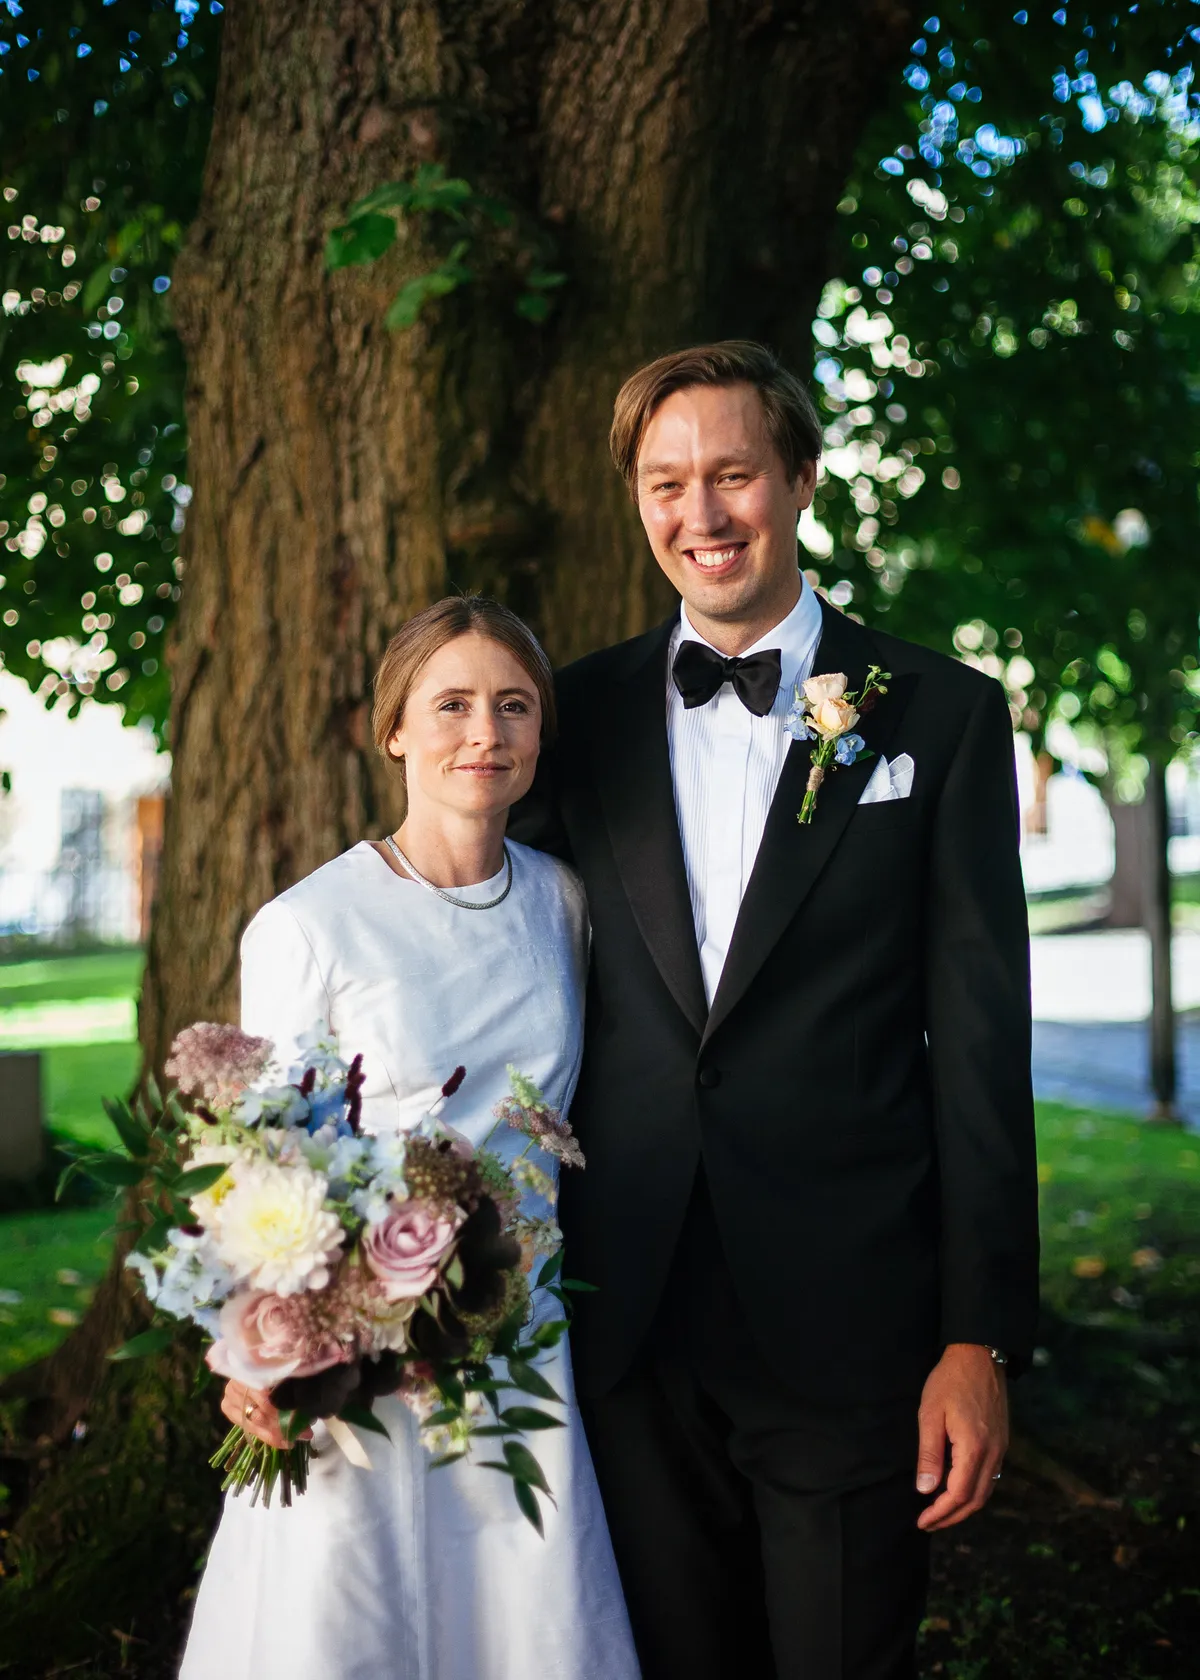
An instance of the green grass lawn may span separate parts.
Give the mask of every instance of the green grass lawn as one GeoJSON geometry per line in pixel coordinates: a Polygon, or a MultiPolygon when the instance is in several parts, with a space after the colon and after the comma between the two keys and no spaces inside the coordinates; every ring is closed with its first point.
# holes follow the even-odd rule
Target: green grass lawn
{"type": "Polygon", "coordinates": [[[136,996],[139,989],[144,960],[141,949],[131,948],[75,957],[58,957],[0,965],[0,1010],[49,1002],[66,1002],[90,998],[136,996]]]}
{"type": "Polygon", "coordinates": [[[107,1264],[111,1246],[115,1210],[109,1205],[60,1213],[53,1210],[8,1215],[0,1219],[0,1377],[50,1352],[82,1315],[107,1264]]]}

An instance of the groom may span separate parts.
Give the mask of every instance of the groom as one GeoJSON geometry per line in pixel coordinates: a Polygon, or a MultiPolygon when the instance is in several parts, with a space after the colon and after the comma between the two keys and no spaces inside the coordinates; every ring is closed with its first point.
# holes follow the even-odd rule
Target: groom
{"type": "Polygon", "coordinates": [[[1008,708],[1000,685],[951,659],[860,626],[816,597],[798,570],[796,521],[813,496],[821,426],[804,386],[759,345],[733,341],[667,355],[632,376],[617,397],[611,443],[659,565],[683,598],[680,611],[653,632],[574,663],[559,676],[560,736],[514,832],[570,859],[585,880],[594,931],[585,1056],[572,1117],[589,1165],[566,1181],[561,1214],[572,1274],[593,1284],[572,1333],[578,1387],[646,1680],[895,1680],[911,1675],[926,1583],[928,1533],[958,1523],[985,1504],[1001,1468],[1007,1433],[1006,1376],[1030,1357],[1037,1299],[1037,1237],[1026,925],[1008,708]],[[784,731],[795,688],[814,674],[841,673],[858,694],[873,664],[889,674],[885,693],[856,727],[870,753],[825,775],[811,824],[799,824],[813,745],[784,731]]]}

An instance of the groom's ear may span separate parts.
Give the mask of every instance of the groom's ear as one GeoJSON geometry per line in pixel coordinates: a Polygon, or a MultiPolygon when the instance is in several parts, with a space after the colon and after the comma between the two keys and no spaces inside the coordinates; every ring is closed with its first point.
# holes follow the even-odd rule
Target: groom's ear
{"type": "Polygon", "coordinates": [[[803,511],[811,505],[815,491],[818,467],[817,462],[813,460],[801,464],[794,483],[794,492],[798,511],[803,511]]]}

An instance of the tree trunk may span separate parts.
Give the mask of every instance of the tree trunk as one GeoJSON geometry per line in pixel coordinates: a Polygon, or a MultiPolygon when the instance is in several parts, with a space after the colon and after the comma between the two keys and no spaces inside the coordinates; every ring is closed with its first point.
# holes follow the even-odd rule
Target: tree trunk
{"type": "Polygon", "coordinates": [[[1171,879],[1168,850],[1170,829],[1165,763],[1152,757],[1147,784],[1148,835],[1146,885],[1146,922],[1151,944],[1152,993],[1149,1066],[1153,1105],[1149,1118],[1158,1122],[1179,1122],[1176,1108],[1177,1074],[1176,1022],[1173,1002],[1172,971],[1171,879]]]}
{"type": "Polygon", "coordinates": [[[1147,889],[1152,843],[1150,832],[1150,811],[1145,799],[1135,804],[1121,803],[1105,788],[1104,797],[1114,828],[1114,870],[1109,886],[1109,908],[1104,919],[1107,926],[1114,928],[1138,928],[1147,926],[1147,889]]]}
{"type": "MultiPolygon", "coordinates": [[[[184,595],[172,659],[174,772],[139,1028],[148,1066],[160,1067],[173,1034],[187,1021],[236,1015],[238,936],[256,907],[346,847],[391,825],[396,786],[369,748],[370,677],[386,641],[407,615],[453,588],[485,586],[529,617],[558,661],[644,629],[670,602],[605,449],[612,399],[621,378],[652,354],[712,336],[758,336],[803,368],[836,204],[863,124],[914,28],[908,0],[357,0],[242,1],[230,7],[203,200],[172,289],[188,359],[192,483],[184,595]],[[428,308],[411,331],[389,332],[383,315],[400,284],[434,263],[425,226],[405,226],[394,250],[373,266],[324,274],[324,238],[360,196],[431,161],[506,200],[553,241],[567,280],[546,326],[528,324],[487,278],[428,308]]],[[[101,1352],[130,1310],[116,1274],[101,1291],[105,1314],[20,1385],[43,1397],[42,1430],[58,1440],[79,1416],[107,1416],[101,1352]]],[[[109,1578],[104,1626],[183,1586],[174,1560],[157,1579],[109,1578]]],[[[61,1458],[46,1473],[18,1530],[34,1530],[74,1484],[61,1458]]],[[[197,1446],[183,1426],[163,1438],[159,1480],[197,1446]]],[[[122,1455],[120,1431],[93,1429],[93,1457],[122,1455]]],[[[48,1553],[37,1555],[38,1586],[54,1585],[48,1553]]],[[[139,1394],[163,1383],[159,1366],[133,1385],[139,1394]]],[[[158,1519],[152,1494],[137,1513],[152,1532],[158,1519]]]]}

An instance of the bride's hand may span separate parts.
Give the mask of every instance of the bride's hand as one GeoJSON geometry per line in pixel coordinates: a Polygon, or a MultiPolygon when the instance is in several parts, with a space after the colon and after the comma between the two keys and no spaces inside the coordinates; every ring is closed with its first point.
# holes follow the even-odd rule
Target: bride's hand
{"type": "MultiPolygon", "coordinates": [[[[278,1449],[286,1448],[291,1443],[284,1438],[279,1425],[279,1412],[270,1399],[269,1391],[257,1390],[235,1380],[229,1380],[226,1386],[220,1409],[231,1422],[238,1425],[247,1433],[278,1449]]],[[[305,1430],[296,1439],[311,1439],[312,1430],[305,1430]]]]}

